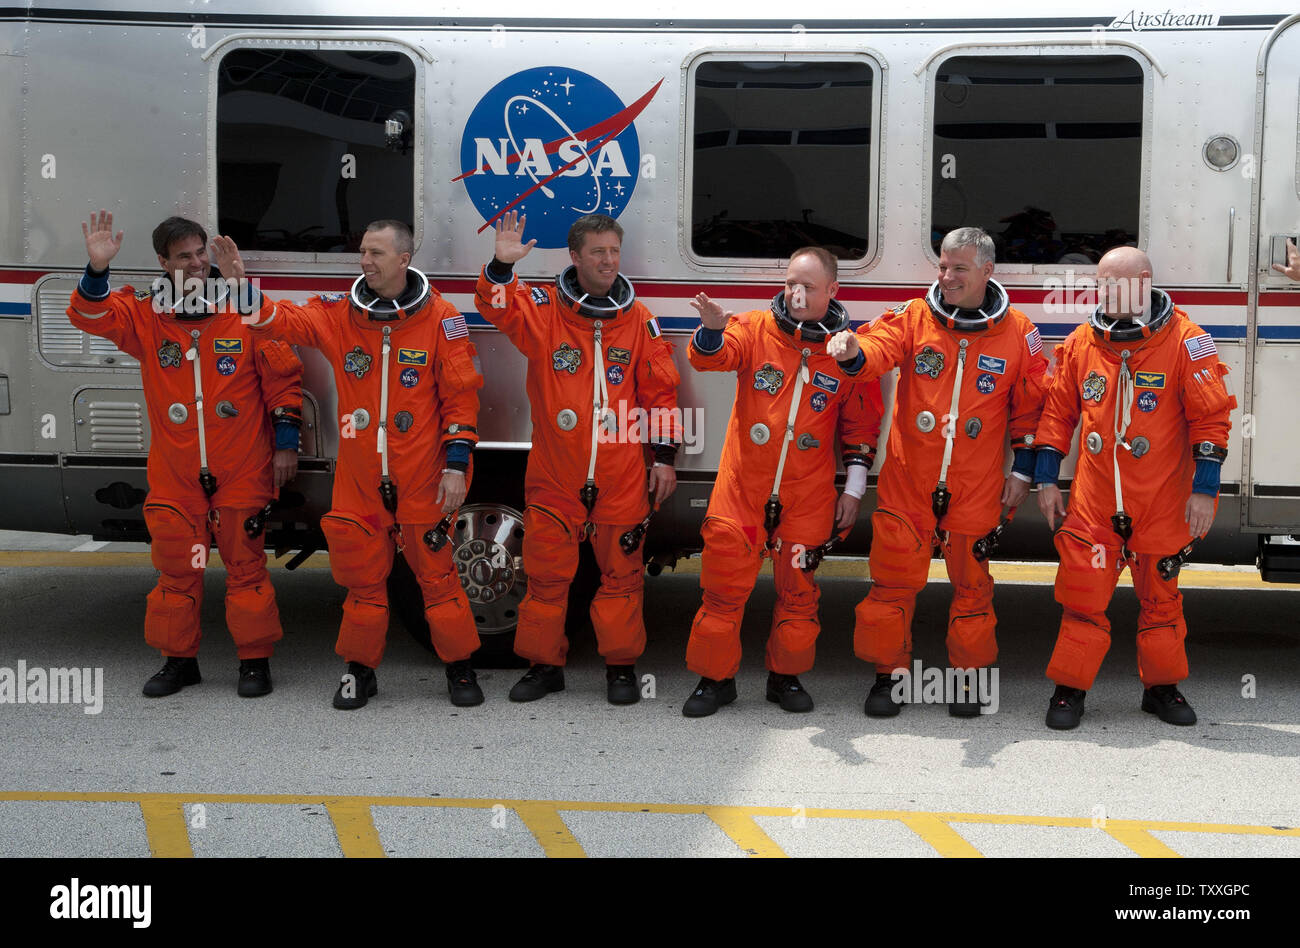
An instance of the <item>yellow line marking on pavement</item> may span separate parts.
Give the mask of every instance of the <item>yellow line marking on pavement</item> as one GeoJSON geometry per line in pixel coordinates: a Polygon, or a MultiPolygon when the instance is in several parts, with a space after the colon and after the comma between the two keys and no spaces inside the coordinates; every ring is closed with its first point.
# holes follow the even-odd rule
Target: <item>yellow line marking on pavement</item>
{"type": "Polygon", "coordinates": [[[343,855],[352,858],[384,858],[386,854],[375,829],[369,804],[348,798],[325,800],[324,805],[333,823],[343,855]]]}
{"type": "MultiPolygon", "coordinates": [[[[517,812],[548,856],[582,856],[586,854],[560,815],[562,811],[702,815],[711,818],[742,850],[758,856],[784,856],[783,852],[752,818],[759,816],[791,817],[791,808],[774,806],[524,800],[473,798],[330,796],[325,795],[8,791],[0,792],[0,801],[83,802],[135,802],[140,806],[153,855],[192,856],[183,808],[186,803],[326,805],[346,856],[384,855],[370,812],[371,807],[429,807],[491,809],[500,804],[517,812]]],[[[804,817],[902,822],[946,856],[977,856],[982,855],[948,824],[958,823],[1079,828],[1096,827],[1091,818],[1007,814],[807,808],[804,817]]],[[[1108,819],[1102,829],[1137,853],[1150,857],[1179,856],[1177,852],[1150,834],[1156,831],[1225,834],[1300,839],[1300,827],[1108,819]]]]}
{"type": "MultiPolygon", "coordinates": [[[[153,566],[148,552],[109,551],[81,552],[32,551],[0,551],[0,568],[65,568],[153,566]]],[[[1184,569],[1179,574],[1179,588],[1260,589],[1278,591],[1300,591],[1300,584],[1265,583],[1255,571],[1184,569]]],[[[1007,584],[1051,585],[1055,582],[1057,563],[992,562],[989,569],[995,581],[1007,584]]],[[[866,559],[829,558],[820,565],[817,575],[824,577],[870,580],[866,559]]],[[[699,556],[677,561],[673,572],[683,575],[699,575],[701,564],[699,556]]],[[[328,552],[318,551],[305,560],[297,569],[329,569],[328,552]]],[[[931,561],[928,578],[933,581],[948,582],[943,561],[931,561]]],[[[214,549],[209,558],[209,566],[222,567],[220,555],[214,549]]],[[[1131,575],[1126,571],[1118,585],[1132,587],[1131,575]]],[[[282,568],[289,558],[267,562],[271,568],[282,568]]],[[[764,560],[761,573],[771,575],[771,560],[764,560]]]]}
{"type": "Polygon", "coordinates": [[[510,804],[541,846],[546,856],[552,858],[584,858],[586,853],[558,812],[557,804],[544,802],[515,802],[510,804]]]}
{"type": "Polygon", "coordinates": [[[905,817],[900,821],[930,845],[942,856],[952,858],[960,858],[983,857],[981,853],[968,841],[953,829],[947,821],[933,814],[918,814],[905,817]]]}
{"type": "Polygon", "coordinates": [[[153,857],[190,858],[194,856],[189,836],[183,804],[180,800],[160,799],[146,795],[139,795],[138,800],[143,819],[150,852],[153,857]]]}
{"type": "Polygon", "coordinates": [[[1112,826],[1108,820],[1103,828],[1107,833],[1118,841],[1144,858],[1182,858],[1180,854],[1150,834],[1147,830],[1129,825],[1112,826]]]}
{"type": "Polygon", "coordinates": [[[705,808],[704,813],[738,846],[751,857],[774,858],[785,858],[786,854],[763,830],[743,808],[717,806],[705,808]]]}
{"type": "MultiPolygon", "coordinates": [[[[1300,591],[1300,584],[1265,583],[1256,571],[1211,570],[1205,569],[1183,568],[1179,575],[1179,588],[1260,589],[1278,591],[1300,591]]],[[[1058,564],[1050,562],[1042,563],[995,562],[990,563],[990,573],[996,582],[1007,584],[1054,585],[1058,564]]],[[[868,565],[865,559],[829,558],[819,565],[816,576],[824,577],[870,580],[868,565]]],[[[678,561],[673,571],[686,575],[699,575],[701,560],[697,557],[678,561]]],[[[930,562],[928,580],[947,583],[948,579],[945,564],[938,560],[930,562]]],[[[1126,571],[1119,581],[1120,586],[1132,586],[1131,575],[1126,571]]],[[[771,575],[771,561],[765,559],[760,574],[771,575]]]]}
{"type": "MultiPolygon", "coordinates": [[[[0,567],[29,568],[64,568],[152,566],[151,554],[147,552],[109,551],[85,552],[25,551],[0,551],[0,567]]],[[[328,554],[324,552],[316,552],[302,563],[297,569],[324,569],[329,567],[328,554]]],[[[219,553],[213,550],[209,557],[208,566],[223,567],[219,553]]],[[[289,557],[267,562],[270,568],[283,568],[289,557]]]]}

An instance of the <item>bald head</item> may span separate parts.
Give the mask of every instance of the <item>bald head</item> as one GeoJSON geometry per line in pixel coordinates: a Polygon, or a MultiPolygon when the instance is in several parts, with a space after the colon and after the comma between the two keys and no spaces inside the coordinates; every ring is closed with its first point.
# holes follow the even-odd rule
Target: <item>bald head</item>
{"type": "Polygon", "coordinates": [[[1130,319],[1141,315],[1149,309],[1152,280],[1152,268],[1150,260],[1146,253],[1135,247],[1124,246],[1111,249],[1099,260],[1097,273],[1099,300],[1106,315],[1118,319],[1130,319]]]}

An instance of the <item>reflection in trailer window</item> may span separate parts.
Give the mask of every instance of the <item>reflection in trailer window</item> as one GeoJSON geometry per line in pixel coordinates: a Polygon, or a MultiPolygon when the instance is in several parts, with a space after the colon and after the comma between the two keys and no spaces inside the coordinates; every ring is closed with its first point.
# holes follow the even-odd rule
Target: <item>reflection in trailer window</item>
{"type": "Polygon", "coordinates": [[[710,61],[701,62],[694,75],[693,169],[691,203],[691,249],[699,257],[780,259],[804,245],[822,245],[844,260],[860,260],[868,256],[871,174],[872,68],[863,61],[710,61]]]}
{"type": "Polygon", "coordinates": [[[250,48],[233,51],[222,59],[219,71],[217,109],[217,202],[219,231],[233,237],[241,249],[322,253],[357,252],[365,224],[376,219],[395,219],[414,224],[414,177],[413,118],[415,114],[415,68],[408,56],[392,51],[314,51],[250,48]],[[386,130],[387,121],[402,123],[386,130]]]}
{"type": "Polygon", "coordinates": [[[1143,73],[1135,59],[1121,55],[1093,56],[957,57],[946,60],[938,69],[934,101],[931,239],[936,255],[944,233],[959,226],[978,225],[995,237],[998,263],[1094,264],[1108,248],[1138,241],[1141,197],[1143,73]]]}

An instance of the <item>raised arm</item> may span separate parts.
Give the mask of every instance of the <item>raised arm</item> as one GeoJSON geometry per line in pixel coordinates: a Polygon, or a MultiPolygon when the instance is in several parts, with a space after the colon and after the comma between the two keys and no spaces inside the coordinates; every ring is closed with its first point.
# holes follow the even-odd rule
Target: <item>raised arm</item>
{"type": "Polygon", "coordinates": [[[522,236],[526,219],[511,211],[495,224],[494,258],[482,270],[476,287],[475,304],[480,314],[502,332],[527,356],[532,357],[541,353],[547,344],[537,308],[549,300],[545,291],[539,288],[531,289],[520,282],[513,272],[514,264],[528,254],[537,241],[522,242],[522,236]]]}
{"type": "Polygon", "coordinates": [[[93,212],[89,221],[81,222],[89,262],[66,311],[72,325],[81,330],[107,339],[119,349],[138,358],[142,357],[141,346],[133,319],[134,302],[131,293],[111,293],[109,281],[109,265],[120,249],[123,241],[123,231],[112,232],[113,214],[101,209],[97,217],[93,212]]]}
{"type": "Polygon", "coordinates": [[[747,327],[743,321],[734,317],[730,311],[725,311],[721,305],[701,291],[690,304],[700,315],[701,325],[692,336],[688,351],[688,360],[695,369],[701,371],[737,371],[741,367],[747,348],[747,327]]]}

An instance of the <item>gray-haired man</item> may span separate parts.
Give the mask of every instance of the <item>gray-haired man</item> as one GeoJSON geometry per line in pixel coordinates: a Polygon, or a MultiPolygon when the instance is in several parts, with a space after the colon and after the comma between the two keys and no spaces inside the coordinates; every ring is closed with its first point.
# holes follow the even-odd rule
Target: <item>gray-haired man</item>
{"type": "MultiPolygon", "coordinates": [[[[1027,496],[1034,464],[1029,446],[1041,412],[1047,364],[1036,327],[1025,315],[1010,307],[1006,291],[993,279],[994,247],[991,238],[979,228],[967,227],[950,232],[942,242],[937,279],[924,298],[910,299],[854,333],[841,332],[828,343],[828,354],[841,361],[859,356],[865,364],[857,376],[865,381],[900,367],[886,458],[879,479],[870,562],[872,589],[856,610],[854,643],[856,656],[875,665],[876,679],[864,706],[868,716],[893,716],[900,710],[893,670],[908,667],[912,653],[911,624],[917,595],[926,583],[933,547],[940,548],[954,592],[948,625],[947,646],[951,665],[969,671],[991,665],[997,656],[992,580],[977,544],[1027,496]],[[1016,457],[1011,474],[1003,474],[1008,439],[1016,457]]],[[[950,713],[957,716],[979,715],[980,703],[973,693],[949,694],[950,713]]]]}

